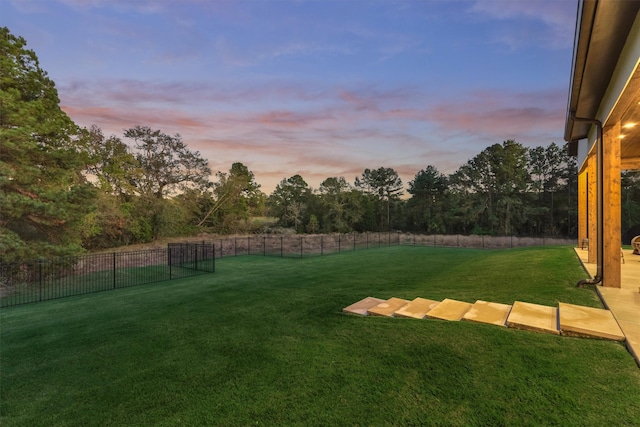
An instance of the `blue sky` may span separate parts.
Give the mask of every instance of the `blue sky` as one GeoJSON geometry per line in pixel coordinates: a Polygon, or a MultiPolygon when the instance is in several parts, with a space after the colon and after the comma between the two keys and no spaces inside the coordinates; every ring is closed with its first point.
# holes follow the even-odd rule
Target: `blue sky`
{"type": "Polygon", "coordinates": [[[107,135],[122,135],[124,129],[140,124],[171,134],[179,133],[190,148],[200,151],[214,171],[227,171],[233,162],[242,162],[254,173],[264,192],[270,193],[279,181],[298,173],[315,189],[326,177],[343,176],[351,183],[366,168],[390,167],[397,170],[405,183],[430,164],[448,175],[488,146],[511,138],[527,146],[562,144],[577,5],[577,0],[382,0],[0,0],[0,24],[26,39],[57,86],[63,110],[80,126],[99,125],[107,135]]]}

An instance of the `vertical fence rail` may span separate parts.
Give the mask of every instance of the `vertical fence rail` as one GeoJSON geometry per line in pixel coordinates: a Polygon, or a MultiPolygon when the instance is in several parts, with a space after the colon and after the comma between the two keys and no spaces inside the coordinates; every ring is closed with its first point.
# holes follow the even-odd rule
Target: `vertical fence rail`
{"type": "Polygon", "coordinates": [[[570,245],[575,243],[573,239],[525,238],[514,236],[456,235],[419,234],[395,232],[366,232],[362,233],[311,235],[262,235],[239,238],[220,239],[212,241],[220,249],[216,256],[222,259],[224,247],[227,254],[238,256],[245,255],[252,255],[290,257],[302,258],[312,256],[320,256],[354,250],[396,245],[403,245],[489,249],[509,248],[526,246],[565,245],[570,245]]]}
{"type": "Polygon", "coordinates": [[[189,244],[169,245],[167,249],[155,249],[142,251],[102,254],[95,254],[46,260],[42,259],[17,263],[0,263],[0,308],[43,301],[71,296],[117,289],[137,285],[169,280],[175,277],[185,277],[215,272],[215,248],[210,244],[189,244]]]}

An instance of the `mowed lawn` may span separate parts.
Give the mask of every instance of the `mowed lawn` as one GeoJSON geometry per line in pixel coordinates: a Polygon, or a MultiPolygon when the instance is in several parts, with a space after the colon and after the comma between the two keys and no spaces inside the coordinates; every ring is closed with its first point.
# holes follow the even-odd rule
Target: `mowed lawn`
{"type": "Polygon", "coordinates": [[[565,426],[640,425],[640,370],[621,342],[563,337],[474,323],[366,317],[343,314],[342,308],[367,296],[440,299],[451,298],[472,302],[478,299],[510,304],[517,300],[556,306],[559,301],[601,307],[593,289],[577,289],[574,284],[585,275],[573,250],[567,247],[517,249],[494,251],[417,247],[390,247],[305,259],[276,258],[249,256],[219,260],[215,274],[0,310],[0,424],[4,426],[148,426],[205,425],[238,426],[462,425],[560,425],[565,426]]]}

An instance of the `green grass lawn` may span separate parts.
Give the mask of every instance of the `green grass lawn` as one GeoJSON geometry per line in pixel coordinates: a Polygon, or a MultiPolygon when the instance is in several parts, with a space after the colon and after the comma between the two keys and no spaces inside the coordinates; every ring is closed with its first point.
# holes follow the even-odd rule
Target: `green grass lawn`
{"type": "Polygon", "coordinates": [[[0,423],[4,426],[138,426],[212,425],[231,426],[270,425],[462,425],[560,425],[565,426],[640,425],[640,370],[621,342],[563,337],[466,322],[359,317],[341,313],[342,308],[367,296],[442,299],[446,297],[472,302],[478,299],[511,304],[516,300],[552,305],[562,302],[602,307],[592,289],[575,289],[575,283],[586,276],[571,248],[563,247],[490,251],[418,247],[392,247],[305,259],[244,257],[221,259],[214,274],[4,309],[0,313],[0,423]]]}

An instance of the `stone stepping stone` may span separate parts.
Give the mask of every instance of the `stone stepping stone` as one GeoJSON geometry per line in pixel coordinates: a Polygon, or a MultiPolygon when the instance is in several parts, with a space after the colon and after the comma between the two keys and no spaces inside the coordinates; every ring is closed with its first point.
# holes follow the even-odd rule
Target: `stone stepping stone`
{"type": "Polygon", "coordinates": [[[463,320],[467,320],[476,322],[496,325],[506,327],[506,322],[512,307],[511,305],[498,303],[489,302],[478,300],[472,306],[463,316],[463,320]]]}
{"type": "Polygon", "coordinates": [[[608,310],[590,307],[586,307],[563,303],[559,303],[559,320],[561,333],[565,335],[602,338],[620,341],[625,341],[625,336],[619,326],[612,313],[608,310]]]}
{"type": "Polygon", "coordinates": [[[382,299],[372,297],[367,297],[347,307],[343,308],[343,312],[366,316],[369,309],[376,306],[381,303],[386,301],[382,299]]]}
{"type": "Polygon", "coordinates": [[[408,318],[423,319],[428,311],[434,308],[440,302],[434,300],[426,299],[418,297],[411,301],[411,302],[394,313],[395,317],[403,317],[408,318]]]}
{"type": "Polygon", "coordinates": [[[555,334],[559,335],[557,308],[516,301],[513,306],[507,320],[507,325],[513,328],[555,334]]]}
{"type": "Polygon", "coordinates": [[[410,301],[398,298],[390,298],[389,300],[382,302],[368,310],[369,315],[379,316],[392,317],[396,311],[407,305],[410,301]]]}
{"type": "Polygon", "coordinates": [[[426,317],[435,318],[452,321],[459,321],[472,306],[473,304],[450,299],[445,299],[432,309],[426,313],[426,317]]]}

